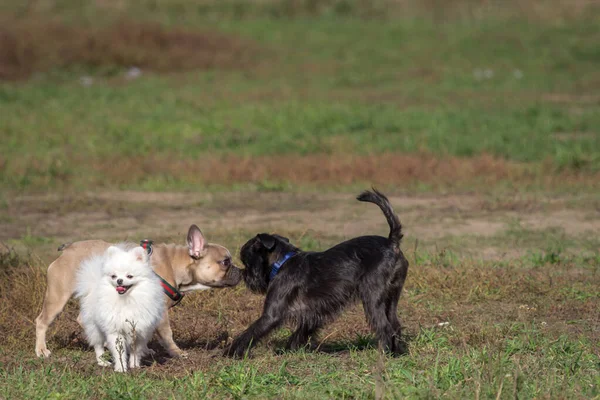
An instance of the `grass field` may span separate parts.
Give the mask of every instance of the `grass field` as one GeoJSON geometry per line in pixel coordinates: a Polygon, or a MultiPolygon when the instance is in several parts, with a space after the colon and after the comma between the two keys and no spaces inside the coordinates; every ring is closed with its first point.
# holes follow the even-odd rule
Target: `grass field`
{"type": "Polygon", "coordinates": [[[0,278],[0,399],[39,398],[583,398],[600,398],[600,32],[600,8],[594,1],[360,0],[97,1],[43,0],[24,2],[6,0],[0,6],[0,278]],[[91,238],[138,241],[142,237],[183,244],[188,225],[198,223],[210,240],[237,252],[246,240],[261,231],[284,233],[306,250],[319,250],[359,234],[387,234],[385,222],[377,209],[352,199],[373,183],[388,194],[407,231],[402,247],[412,267],[398,308],[410,354],[396,358],[380,355],[358,305],[321,332],[318,351],[282,352],[290,327],[282,328],[258,346],[250,359],[238,361],[220,357],[226,342],[247,327],[260,313],[262,299],[239,287],[190,295],[171,314],[176,341],[190,354],[187,359],[171,359],[152,341],[157,354],[142,370],[120,376],[97,366],[76,322],[77,306],[73,301],[49,331],[50,360],[35,359],[33,321],[41,308],[46,268],[63,242],[91,238]]]}
{"type": "MultiPolygon", "coordinates": [[[[276,170],[281,156],[295,161],[324,154],[329,158],[352,155],[362,162],[387,154],[419,154],[425,171],[428,159],[463,161],[485,154],[509,170],[528,170],[527,176],[546,178],[558,173],[588,177],[589,182],[597,182],[600,160],[598,96],[600,77],[596,10],[554,18],[521,13],[500,17],[489,11],[480,17],[448,17],[441,22],[423,17],[386,19],[333,15],[324,11],[312,17],[303,15],[275,18],[266,10],[245,11],[240,18],[227,17],[229,8],[193,12],[177,2],[153,12],[150,5],[122,2],[138,9],[81,6],[66,1],[57,3],[50,11],[32,9],[24,17],[6,18],[4,46],[5,81],[0,90],[2,145],[2,187],[29,190],[42,186],[82,189],[95,185],[163,190],[236,183],[297,183],[309,186],[315,175],[267,170],[254,175],[246,168],[236,168],[241,161],[253,165],[256,156],[276,170]],[[141,78],[127,78],[127,69],[133,66],[141,68],[141,78]]],[[[398,171],[380,181],[426,184],[425,177],[398,171]]],[[[378,179],[376,174],[348,179],[368,183],[378,179]]],[[[431,5],[434,10],[452,9],[431,5]]],[[[451,177],[443,184],[452,186],[451,177]]]]}

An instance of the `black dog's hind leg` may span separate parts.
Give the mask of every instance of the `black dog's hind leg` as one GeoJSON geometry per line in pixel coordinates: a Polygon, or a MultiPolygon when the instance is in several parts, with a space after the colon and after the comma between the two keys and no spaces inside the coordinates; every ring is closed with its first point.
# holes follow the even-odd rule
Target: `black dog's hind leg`
{"type": "Polygon", "coordinates": [[[290,350],[296,350],[303,347],[307,345],[312,336],[313,338],[322,325],[322,322],[316,318],[314,319],[306,319],[300,322],[296,330],[289,339],[286,348],[290,350]]]}
{"type": "Polygon", "coordinates": [[[390,350],[393,354],[398,355],[406,353],[406,345],[402,342],[401,335],[401,325],[397,315],[397,307],[402,288],[402,286],[391,288],[388,292],[385,304],[387,320],[388,320],[393,330],[393,345],[390,350]]]}
{"type": "Polygon", "coordinates": [[[386,314],[394,332],[392,353],[399,355],[407,352],[406,345],[401,338],[401,325],[397,315],[397,306],[406,277],[407,271],[407,265],[397,270],[387,292],[385,300],[386,314]]]}
{"type": "Polygon", "coordinates": [[[399,298],[400,290],[390,291],[389,296],[386,300],[386,314],[387,318],[393,329],[396,335],[400,336],[401,332],[401,325],[397,316],[397,305],[399,298]]]}
{"type": "Polygon", "coordinates": [[[379,342],[385,352],[396,353],[396,328],[399,328],[399,321],[397,326],[393,326],[388,316],[389,308],[387,306],[385,289],[382,284],[375,287],[361,288],[360,293],[368,323],[375,332],[379,342]]]}

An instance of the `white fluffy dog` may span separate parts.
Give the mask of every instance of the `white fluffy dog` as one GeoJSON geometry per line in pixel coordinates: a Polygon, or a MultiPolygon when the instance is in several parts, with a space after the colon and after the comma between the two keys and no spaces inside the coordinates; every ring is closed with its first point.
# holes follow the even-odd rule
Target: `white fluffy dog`
{"type": "Polygon", "coordinates": [[[80,300],[81,309],[80,320],[90,345],[94,347],[98,364],[109,367],[110,363],[102,359],[105,343],[112,355],[115,371],[123,372],[127,370],[127,364],[131,368],[139,367],[141,358],[152,351],[146,347],[166,309],[165,297],[158,277],[154,272],[145,249],[139,246],[134,247],[126,244],[119,244],[110,247],[102,254],[83,261],[77,275],[76,295],[80,300]]]}

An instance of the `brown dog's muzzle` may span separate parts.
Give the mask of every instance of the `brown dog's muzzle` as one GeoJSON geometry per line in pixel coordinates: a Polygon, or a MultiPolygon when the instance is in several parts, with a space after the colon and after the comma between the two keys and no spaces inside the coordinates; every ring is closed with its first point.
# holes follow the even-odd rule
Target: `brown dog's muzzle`
{"type": "Polygon", "coordinates": [[[232,265],[228,270],[223,280],[210,284],[211,287],[230,287],[235,286],[241,281],[242,275],[242,270],[232,265]]]}

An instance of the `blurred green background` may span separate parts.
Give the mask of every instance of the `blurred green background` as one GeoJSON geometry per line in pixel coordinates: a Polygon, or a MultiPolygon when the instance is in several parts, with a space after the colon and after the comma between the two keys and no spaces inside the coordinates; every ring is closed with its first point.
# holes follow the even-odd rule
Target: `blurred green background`
{"type": "MultiPolygon", "coordinates": [[[[508,168],[523,168],[541,179],[558,175],[594,183],[600,167],[600,6],[590,1],[376,0],[240,0],[220,1],[34,0],[26,2],[6,0],[0,5],[0,186],[6,189],[31,190],[56,187],[82,189],[101,186],[163,190],[268,181],[311,185],[311,178],[274,172],[247,172],[239,164],[243,159],[251,170],[255,164],[278,164],[282,155],[291,163],[311,155],[327,155],[332,164],[341,155],[357,157],[358,162],[376,159],[383,154],[414,155],[430,160],[457,159],[462,163],[483,155],[508,168]]],[[[382,182],[411,184],[423,177],[389,176],[382,182]]],[[[365,177],[346,176],[343,182],[365,181],[365,177]]]]}

